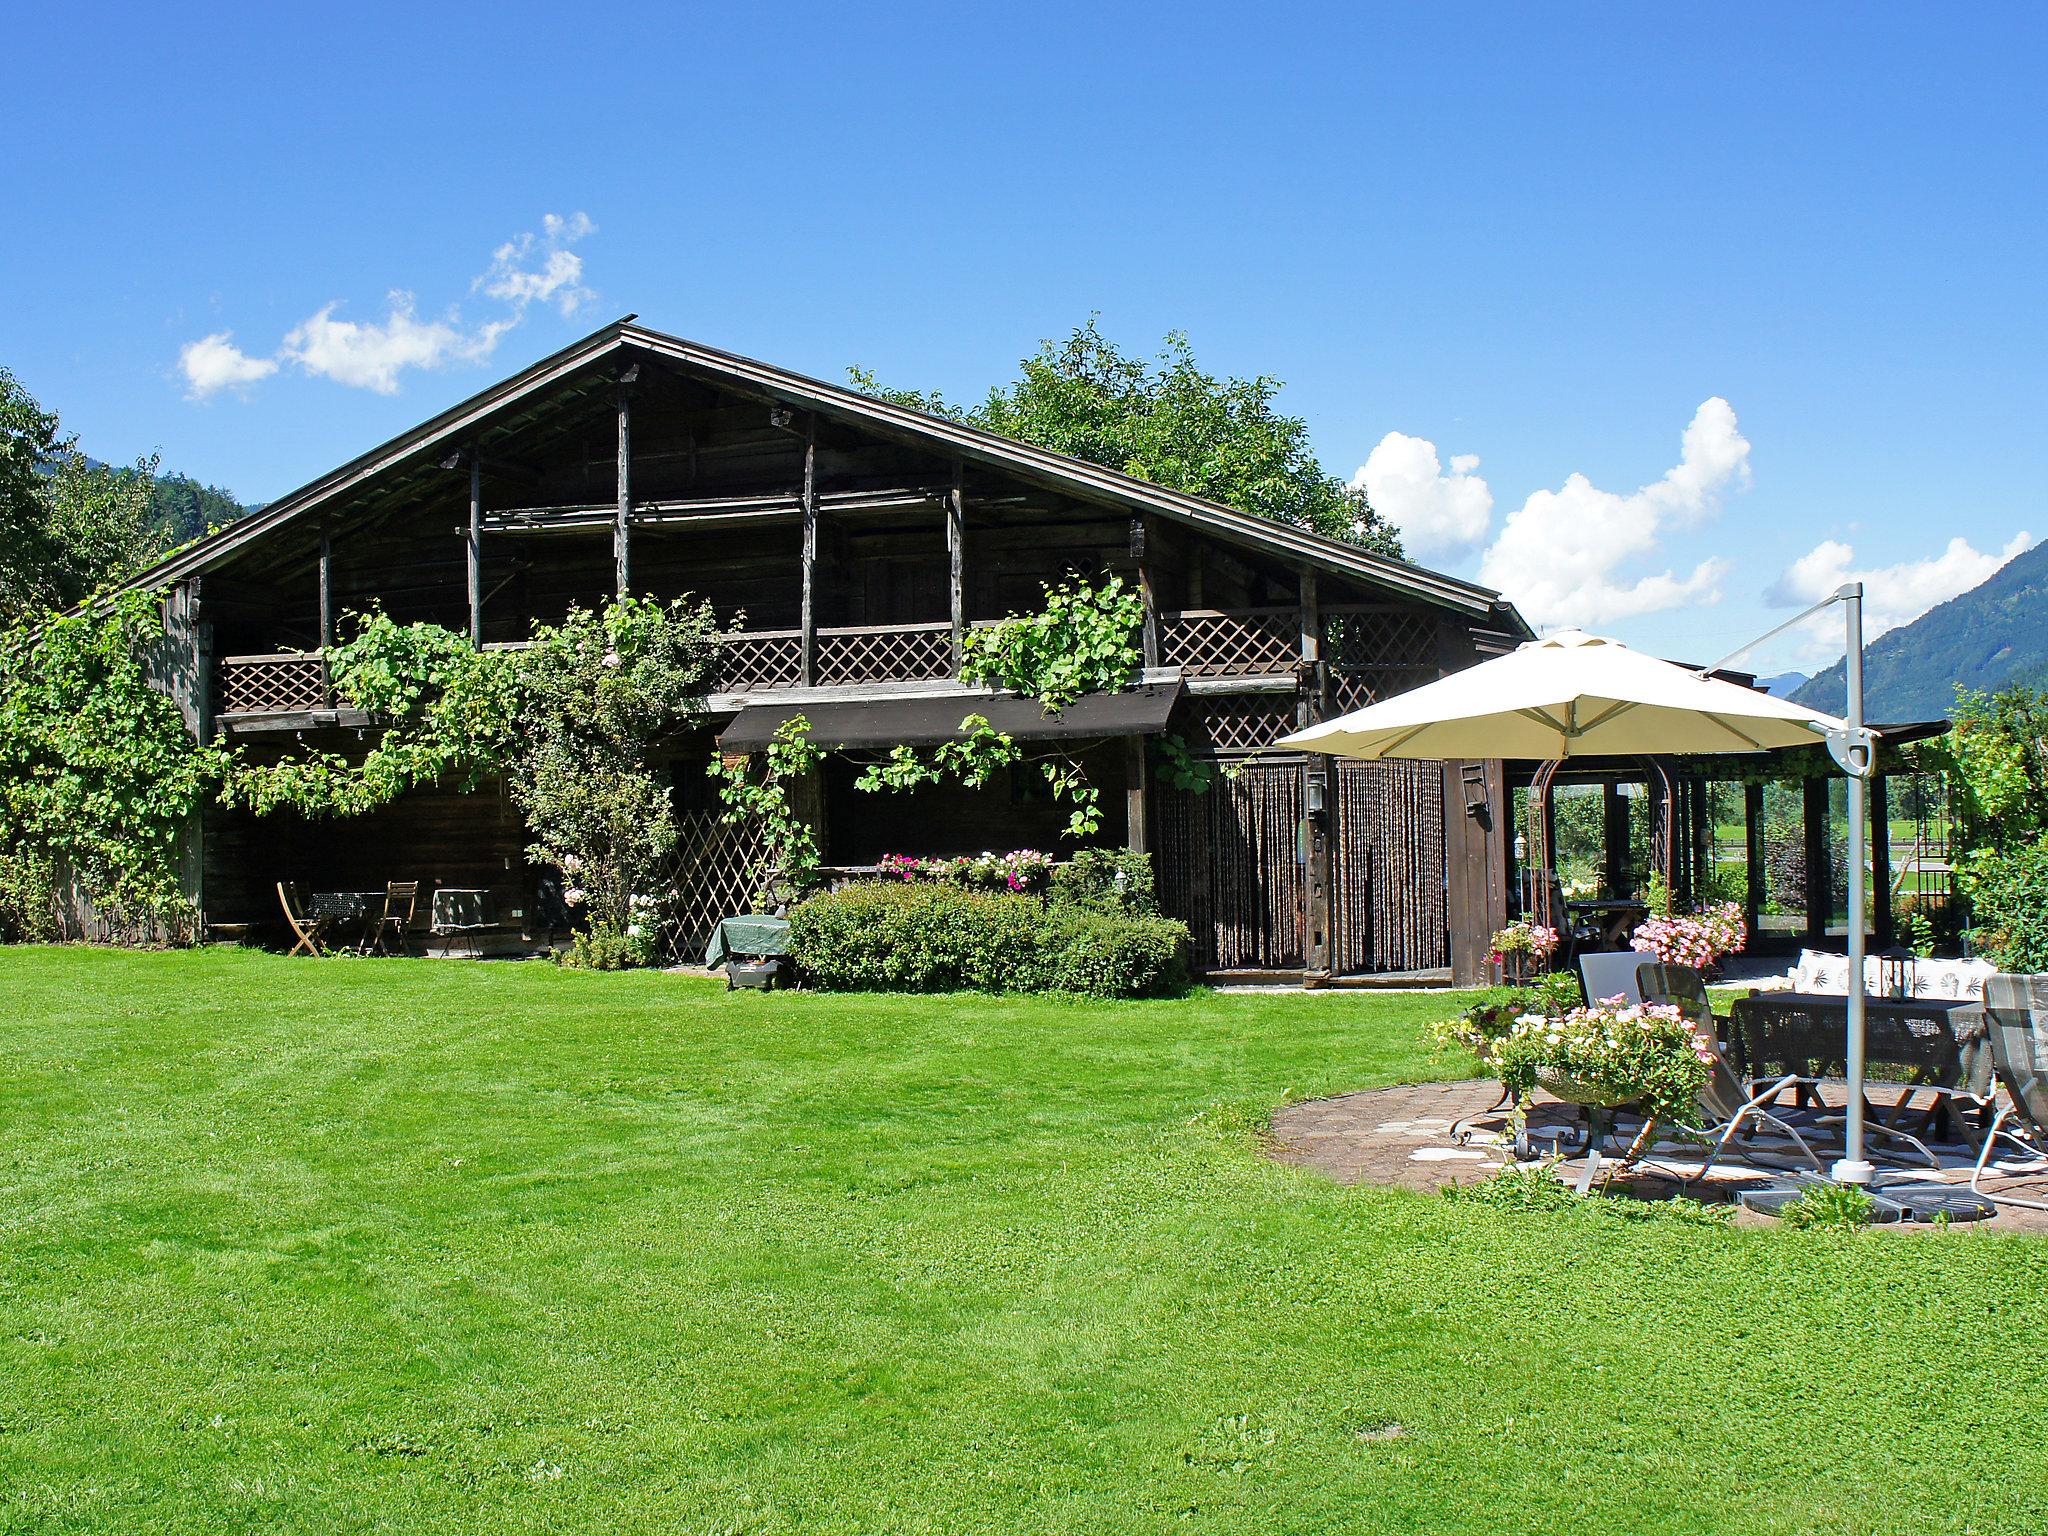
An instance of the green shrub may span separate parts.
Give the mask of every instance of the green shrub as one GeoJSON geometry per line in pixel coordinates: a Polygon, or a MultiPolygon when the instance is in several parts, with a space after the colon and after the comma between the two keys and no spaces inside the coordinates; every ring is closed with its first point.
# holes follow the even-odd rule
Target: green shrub
{"type": "Polygon", "coordinates": [[[1167,918],[1103,912],[1053,911],[1048,916],[1047,976],[1043,986],[1098,997],[1155,996],[1179,993],[1189,984],[1185,956],[1189,936],[1183,924],[1167,918]]]}
{"type": "Polygon", "coordinates": [[[0,853],[0,943],[47,942],[57,937],[54,896],[55,873],[49,861],[28,850],[19,850],[13,853],[0,853]]]}
{"type": "Polygon", "coordinates": [[[824,990],[958,991],[1001,992],[1062,990],[1106,997],[1151,995],[1184,986],[1185,927],[1170,920],[1056,909],[1031,896],[972,890],[941,883],[861,883],[805,901],[791,912],[793,958],[812,983],[824,990]]]}
{"type": "Polygon", "coordinates": [[[1975,936],[1981,948],[2007,972],[2024,974],[2048,971],[2048,833],[2033,842],[2013,849],[1980,849],[1968,857],[1959,868],[1960,883],[1968,897],[1977,929],[1975,936]]]}
{"type": "Polygon", "coordinates": [[[1048,900],[1056,907],[1135,915],[1153,915],[1158,911],[1151,860],[1147,854],[1123,849],[1091,848],[1078,851],[1069,862],[1054,868],[1049,881],[1048,900]]]}

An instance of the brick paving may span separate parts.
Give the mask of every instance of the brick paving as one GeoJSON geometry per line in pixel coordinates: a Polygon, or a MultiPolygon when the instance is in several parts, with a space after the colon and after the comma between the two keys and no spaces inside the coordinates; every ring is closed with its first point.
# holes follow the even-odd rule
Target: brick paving
{"type": "MultiPolygon", "coordinates": [[[[1509,1115],[1497,1107],[1500,1085],[1487,1079],[1402,1085],[1283,1105],[1271,1117],[1269,1151],[1276,1160],[1318,1170],[1343,1183],[1374,1183],[1428,1191],[1487,1177],[1512,1159],[1504,1138],[1509,1115]],[[1469,1133],[1464,1140],[1453,1135],[1454,1126],[1469,1133]]],[[[1687,1185],[1679,1175],[1696,1173],[1702,1153],[1683,1144],[1660,1142],[1644,1166],[1613,1177],[1609,1192],[1655,1198],[1682,1192],[1701,1199],[1733,1199],[1741,1190],[1770,1182],[1775,1172],[1768,1164],[1724,1157],[1707,1177],[1687,1185]]],[[[1528,1116],[1528,1140],[1540,1153],[1562,1136],[1569,1143],[1578,1113],[1574,1107],[1540,1096],[1528,1116]]],[[[1965,1186],[1975,1155],[1962,1146],[1935,1146],[1943,1166],[1927,1170],[1909,1152],[1895,1165],[1918,1180],[1965,1186]]],[[[1993,1219],[1968,1223],[1972,1229],[2048,1231],[2048,1214],[2007,1205],[1993,1219]]],[[[2048,1174],[1988,1176],[1987,1190],[2048,1201],[2048,1174]]],[[[1571,1156],[1559,1165],[1560,1176],[1576,1180],[1584,1166],[1582,1156],[1571,1156]]],[[[1617,1138],[1602,1171],[1611,1172],[1625,1138],[1617,1138]]],[[[1826,1159],[1830,1147],[1815,1148],[1826,1159]]]]}

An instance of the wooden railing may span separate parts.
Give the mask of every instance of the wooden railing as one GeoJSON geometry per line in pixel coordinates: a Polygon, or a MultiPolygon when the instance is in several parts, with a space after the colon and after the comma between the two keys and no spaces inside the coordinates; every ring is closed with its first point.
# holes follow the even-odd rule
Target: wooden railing
{"type": "Polygon", "coordinates": [[[275,714],[308,711],[327,707],[330,701],[327,671],[324,660],[319,654],[277,653],[221,658],[218,702],[220,714],[275,714]]]}

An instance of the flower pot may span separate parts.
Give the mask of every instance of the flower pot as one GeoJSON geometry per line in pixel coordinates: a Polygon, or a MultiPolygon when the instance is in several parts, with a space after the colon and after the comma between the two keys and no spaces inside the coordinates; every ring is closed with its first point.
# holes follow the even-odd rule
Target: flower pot
{"type": "Polygon", "coordinates": [[[1643,1090],[1637,1086],[1618,1090],[1600,1087],[1571,1077],[1538,1074],[1537,1085],[1559,1100],[1593,1108],[1613,1108],[1628,1104],[1642,1097],[1643,1090]]]}

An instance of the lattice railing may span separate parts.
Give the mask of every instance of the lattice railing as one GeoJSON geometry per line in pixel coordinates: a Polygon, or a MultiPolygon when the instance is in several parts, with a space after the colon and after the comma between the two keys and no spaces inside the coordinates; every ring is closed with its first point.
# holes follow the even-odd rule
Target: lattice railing
{"type": "Polygon", "coordinates": [[[752,828],[726,826],[714,810],[678,813],[679,837],[660,874],[660,887],[665,893],[658,946],[664,960],[700,964],[714,926],[721,918],[750,912],[759,883],[761,866],[759,837],[752,828]]]}
{"type": "Polygon", "coordinates": [[[1301,651],[1301,618],[1299,608],[1228,610],[1187,610],[1159,615],[1160,660],[1164,666],[1179,667],[1188,676],[1269,675],[1291,671],[1299,662],[1301,651]]]}
{"type": "Polygon", "coordinates": [[[817,681],[821,686],[900,681],[925,681],[949,678],[954,674],[951,627],[949,623],[820,629],[817,640],[817,681]]]}
{"type": "Polygon", "coordinates": [[[1231,753],[1255,751],[1269,747],[1280,737],[1296,728],[1296,696],[1291,693],[1206,695],[1193,698],[1186,703],[1184,736],[1190,749],[1198,753],[1231,753]]]}
{"type": "Polygon", "coordinates": [[[736,692],[797,686],[801,680],[801,632],[796,630],[737,632],[720,637],[719,687],[724,691],[736,692]]]}
{"type": "Polygon", "coordinates": [[[330,704],[325,660],[317,654],[280,653],[263,655],[221,657],[220,667],[219,714],[291,713],[319,709],[330,704]]]}
{"type": "MultiPolygon", "coordinates": [[[[942,680],[954,676],[951,624],[941,623],[820,628],[816,638],[816,683],[821,686],[942,680]]],[[[740,631],[721,636],[720,690],[732,692],[798,687],[802,682],[802,631],[792,630],[740,631]]]]}
{"type": "Polygon", "coordinates": [[[1324,613],[1323,653],[1327,678],[1326,714],[1343,713],[1385,699],[1433,680],[1439,673],[1437,620],[1431,613],[1408,609],[1345,608],[1324,613]]]}

